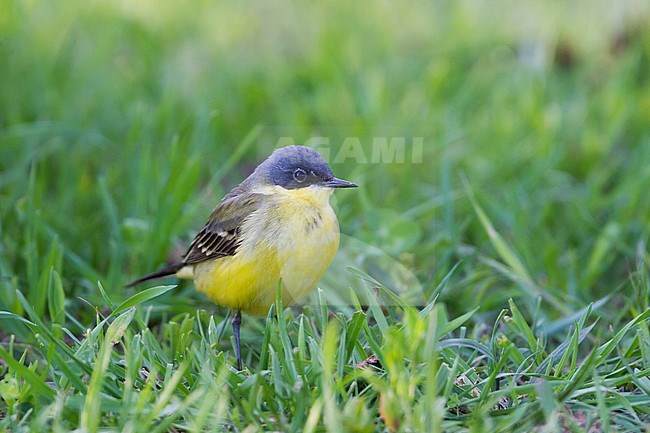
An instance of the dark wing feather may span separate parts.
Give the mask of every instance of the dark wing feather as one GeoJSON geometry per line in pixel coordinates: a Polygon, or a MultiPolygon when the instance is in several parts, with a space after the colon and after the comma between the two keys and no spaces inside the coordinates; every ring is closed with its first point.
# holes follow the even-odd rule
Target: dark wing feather
{"type": "Polygon", "coordinates": [[[192,242],[183,259],[184,264],[194,264],[231,255],[234,255],[241,241],[241,225],[250,214],[259,208],[261,194],[244,193],[239,195],[235,190],[223,199],[213,211],[208,221],[192,242]]]}

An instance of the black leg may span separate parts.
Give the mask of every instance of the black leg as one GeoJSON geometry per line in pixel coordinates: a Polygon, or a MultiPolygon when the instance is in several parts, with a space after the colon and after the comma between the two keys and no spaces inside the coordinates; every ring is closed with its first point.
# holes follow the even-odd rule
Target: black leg
{"type": "Polygon", "coordinates": [[[237,361],[237,366],[239,371],[243,370],[242,365],[240,339],[241,311],[236,311],[233,316],[232,323],[234,335],[235,343],[235,350],[237,361]]]}

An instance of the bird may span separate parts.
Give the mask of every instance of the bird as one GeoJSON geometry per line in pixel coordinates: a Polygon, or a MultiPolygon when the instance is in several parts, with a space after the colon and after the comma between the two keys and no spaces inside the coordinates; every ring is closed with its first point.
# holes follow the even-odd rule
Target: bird
{"type": "Polygon", "coordinates": [[[335,188],[357,188],[355,183],[335,177],[329,165],[317,150],[305,146],[294,145],[278,148],[243,181],[224,196],[211,213],[206,223],[194,238],[181,260],[132,281],[125,287],[132,287],[150,280],[172,276],[183,279],[192,279],[197,290],[216,303],[231,310],[237,368],[242,371],[240,336],[242,313],[253,315],[265,315],[276,298],[280,286],[282,305],[293,305],[313,290],[331,263],[339,247],[340,235],[339,223],[329,200],[335,188]]]}

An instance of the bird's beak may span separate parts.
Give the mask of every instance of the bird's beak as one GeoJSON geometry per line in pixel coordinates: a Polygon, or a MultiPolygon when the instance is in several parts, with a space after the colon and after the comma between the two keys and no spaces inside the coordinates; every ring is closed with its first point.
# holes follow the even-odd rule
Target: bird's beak
{"type": "Polygon", "coordinates": [[[320,183],[323,186],[331,188],[354,188],[359,186],[351,182],[342,179],[336,178],[320,183]]]}

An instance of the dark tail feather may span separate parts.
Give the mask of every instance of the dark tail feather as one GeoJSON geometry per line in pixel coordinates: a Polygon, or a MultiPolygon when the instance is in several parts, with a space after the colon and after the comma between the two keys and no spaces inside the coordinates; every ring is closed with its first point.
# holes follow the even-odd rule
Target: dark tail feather
{"type": "Polygon", "coordinates": [[[143,282],[175,274],[179,270],[185,266],[184,263],[176,263],[167,266],[161,269],[151,273],[144,275],[144,276],[129,283],[124,287],[130,288],[135,286],[143,282]]]}

